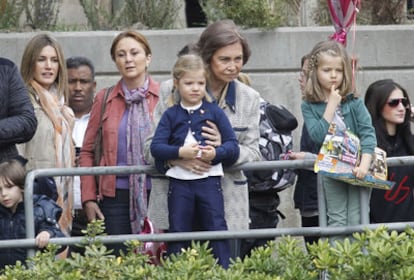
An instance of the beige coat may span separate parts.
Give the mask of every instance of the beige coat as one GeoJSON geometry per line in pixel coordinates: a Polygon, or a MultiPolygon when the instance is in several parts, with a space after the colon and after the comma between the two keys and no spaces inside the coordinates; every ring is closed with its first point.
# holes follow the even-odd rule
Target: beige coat
{"type": "MultiPolygon", "coordinates": [[[[236,165],[252,161],[261,160],[261,155],[259,149],[259,125],[260,113],[259,109],[260,95],[255,90],[236,80],[236,90],[235,113],[227,106],[221,106],[229,119],[232,125],[240,145],[240,155],[236,165]]],[[[222,183],[225,211],[225,216],[227,224],[229,230],[243,230],[249,228],[249,208],[247,180],[242,171],[234,171],[232,172],[224,170],[225,172],[222,178],[222,183]]],[[[160,229],[168,229],[169,225],[168,220],[168,207],[167,203],[168,187],[168,182],[167,178],[158,178],[152,178],[152,187],[149,204],[148,215],[154,225],[160,229]]],[[[168,95],[171,93],[172,79],[161,84],[159,101],[155,109],[154,116],[154,121],[156,125],[167,107],[168,95]]],[[[146,142],[145,149],[147,160],[153,162],[149,150],[150,144],[152,136],[146,142]]]]}
{"type": "MultiPolygon", "coordinates": [[[[38,124],[35,134],[30,141],[17,146],[20,155],[29,160],[26,166],[27,170],[50,168],[54,168],[59,167],[56,161],[55,137],[55,133],[53,124],[32,93],[31,97],[35,112],[38,124]]],[[[62,208],[63,212],[60,222],[61,228],[65,234],[69,234],[69,228],[71,228],[73,196],[72,198],[73,184],[73,176],[66,176],[64,177],[55,177],[55,179],[59,194],[58,203],[62,208]],[[62,193],[67,193],[68,199],[63,203],[62,193]]],[[[64,147],[63,150],[68,151],[64,156],[73,158],[74,152],[72,136],[72,127],[69,132],[70,142],[66,142],[67,147],[64,147]]],[[[73,119],[68,122],[72,124],[74,120],[74,116],[72,111],[68,106],[67,109],[71,112],[73,119]]],[[[73,166],[61,166],[64,167],[73,167],[74,161],[71,160],[73,166]]]]}

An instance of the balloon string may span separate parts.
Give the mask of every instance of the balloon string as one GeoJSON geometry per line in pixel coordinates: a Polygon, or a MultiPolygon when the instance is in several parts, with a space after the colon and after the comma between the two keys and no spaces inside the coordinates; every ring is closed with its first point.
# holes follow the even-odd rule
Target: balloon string
{"type": "Polygon", "coordinates": [[[357,60],[355,55],[355,51],[356,33],[356,20],[357,14],[359,11],[358,7],[357,6],[358,3],[356,3],[355,6],[355,15],[353,20],[352,33],[352,45],[351,49],[352,59],[352,87],[354,90],[355,92],[356,87],[355,76],[357,64],[357,60]]]}

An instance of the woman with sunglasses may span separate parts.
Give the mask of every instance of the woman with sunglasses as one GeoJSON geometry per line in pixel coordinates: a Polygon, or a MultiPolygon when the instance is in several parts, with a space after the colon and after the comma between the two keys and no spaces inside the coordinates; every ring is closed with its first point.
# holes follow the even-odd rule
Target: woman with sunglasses
{"type": "MultiPolygon", "coordinates": [[[[371,115],[373,124],[375,128],[378,146],[387,152],[388,157],[410,156],[414,154],[414,138],[410,126],[410,121],[412,113],[409,97],[405,89],[391,79],[377,80],[369,86],[366,92],[365,99],[365,103],[371,115]]],[[[410,165],[394,167],[388,168],[388,179],[397,183],[392,189],[387,191],[378,189],[373,189],[371,196],[370,207],[370,215],[371,223],[382,223],[395,222],[414,221],[414,174],[414,166],[410,165]]]]}

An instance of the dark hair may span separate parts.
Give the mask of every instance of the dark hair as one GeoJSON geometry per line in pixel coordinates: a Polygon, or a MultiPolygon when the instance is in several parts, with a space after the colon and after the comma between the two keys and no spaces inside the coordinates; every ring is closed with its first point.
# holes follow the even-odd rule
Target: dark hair
{"type": "Polygon", "coordinates": [[[11,159],[0,163],[0,175],[4,180],[6,182],[11,186],[17,186],[21,189],[24,189],[25,179],[26,175],[26,171],[24,165],[17,159],[11,159]]]}
{"type": "Polygon", "coordinates": [[[243,52],[243,65],[246,64],[251,54],[251,51],[246,39],[240,34],[236,25],[232,20],[222,20],[213,23],[206,28],[202,33],[197,44],[199,51],[199,53],[203,60],[206,65],[210,64],[211,59],[215,52],[219,49],[232,44],[239,43],[241,44],[243,52]]]}
{"type": "Polygon", "coordinates": [[[309,54],[305,54],[307,55],[303,55],[301,58],[301,66],[302,68],[306,60],[309,60],[310,56],[309,54]]]}
{"type": "Polygon", "coordinates": [[[66,65],[67,69],[76,69],[80,67],[81,66],[86,66],[90,69],[92,77],[92,79],[95,79],[95,68],[92,62],[89,58],[81,56],[75,56],[68,58],[66,61],[66,65]]]}
{"type": "MultiPolygon", "coordinates": [[[[388,100],[392,92],[396,89],[400,89],[407,100],[410,101],[407,91],[400,85],[391,79],[384,79],[373,82],[367,89],[365,96],[365,104],[371,116],[373,124],[376,130],[376,134],[379,147],[387,151],[387,147],[389,146],[387,139],[388,134],[385,125],[385,121],[382,115],[382,111],[388,100]]],[[[397,134],[403,135],[403,140],[409,148],[411,154],[414,154],[414,145],[410,126],[411,106],[408,106],[406,110],[405,118],[403,123],[397,125],[397,134]]]]}
{"type": "Polygon", "coordinates": [[[178,51],[177,56],[178,57],[180,57],[187,54],[198,54],[198,49],[197,44],[193,43],[188,43],[190,44],[185,45],[182,49],[178,51]]]}

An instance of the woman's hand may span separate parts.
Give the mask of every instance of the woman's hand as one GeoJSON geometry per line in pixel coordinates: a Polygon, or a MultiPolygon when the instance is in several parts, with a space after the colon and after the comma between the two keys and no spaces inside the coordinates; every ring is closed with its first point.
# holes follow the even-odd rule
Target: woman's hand
{"type": "Polygon", "coordinates": [[[88,221],[90,222],[97,219],[104,220],[104,216],[99,207],[96,201],[88,201],[84,203],[83,208],[85,211],[88,221]]]}
{"type": "Polygon", "coordinates": [[[208,126],[203,126],[202,129],[203,130],[202,135],[204,137],[208,139],[205,141],[207,145],[210,145],[214,147],[217,147],[221,145],[221,135],[217,127],[214,123],[210,121],[206,121],[206,122],[208,126]]]}
{"type": "Polygon", "coordinates": [[[201,175],[205,173],[206,172],[208,172],[211,167],[211,166],[210,162],[206,162],[200,159],[176,159],[178,160],[173,160],[169,161],[171,165],[176,166],[180,166],[180,167],[189,171],[193,173],[201,175]]]}
{"type": "Polygon", "coordinates": [[[35,243],[38,248],[42,248],[46,247],[49,242],[50,238],[50,233],[47,231],[42,231],[36,236],[35,241],[35,243]]]}

